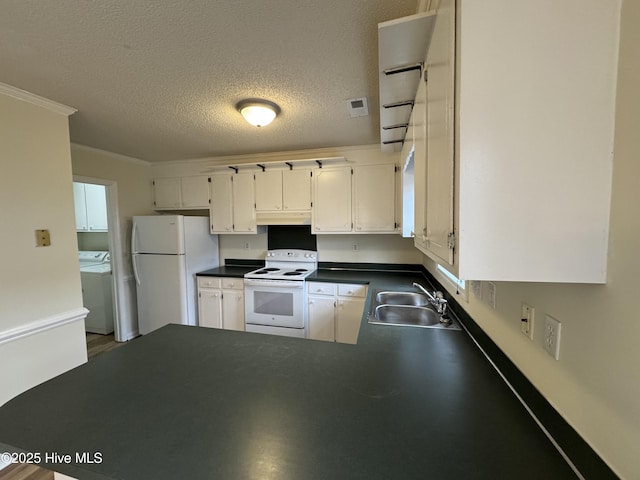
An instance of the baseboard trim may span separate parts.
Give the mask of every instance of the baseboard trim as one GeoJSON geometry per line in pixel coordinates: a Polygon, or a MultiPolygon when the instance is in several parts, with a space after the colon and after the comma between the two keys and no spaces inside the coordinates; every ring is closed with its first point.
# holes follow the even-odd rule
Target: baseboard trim
{"type": "Polygon", "coordinates": [[[43,318],[15,328],[0,332],[0,345],[6,343],[10,342],[55,328],[81,320],[84,320],[89,312],[85,307],[59,313],[48,317],[43,318]]]}

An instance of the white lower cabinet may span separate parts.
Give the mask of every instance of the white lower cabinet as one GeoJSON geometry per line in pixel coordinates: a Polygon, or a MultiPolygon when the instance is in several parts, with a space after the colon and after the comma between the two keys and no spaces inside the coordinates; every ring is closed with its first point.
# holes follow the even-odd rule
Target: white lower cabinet
{"type": "Polygon", "coordinates": [[[231,277],[198,277],[198,326],[244,331],[244,288],[243,279],[231,277]]]}
{"type": "Polygon", "coordinates": [[[312,339],[353,344],[357,343],[358,334],[363,313],[367,289],[367,285],[353,284],[338,284],[319,282],[307,282],[308,306],[308,338],[312,339]]]}

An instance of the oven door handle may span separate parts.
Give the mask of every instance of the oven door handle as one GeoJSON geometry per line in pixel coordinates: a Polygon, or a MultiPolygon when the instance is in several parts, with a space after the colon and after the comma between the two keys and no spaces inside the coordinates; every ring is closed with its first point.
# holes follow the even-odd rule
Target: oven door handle
{"type": "Polygon", "coordinates": [[[303,288],[305,282],[301,281],[272,280],[245,279],[245,277],[244,282],[245,286],[269,287],[274,288],[279,288],[283,287],[299,289],[303,288]]]}

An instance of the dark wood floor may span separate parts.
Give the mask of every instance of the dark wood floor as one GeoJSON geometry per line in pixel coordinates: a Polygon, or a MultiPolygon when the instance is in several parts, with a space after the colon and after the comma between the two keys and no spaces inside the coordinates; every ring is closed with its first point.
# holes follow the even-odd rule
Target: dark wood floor
{"type": "MultiPolygon", "coordinates": [[[[53,472],[30,464],[13,464],[0,471],[0,480],[54,480],[54,476],[53,472]]],[[[126,343],[115,343],[114,334],[105,335],[86,333],[88,359],[90,360],[101,354],[119,347],[126,343]]]]}

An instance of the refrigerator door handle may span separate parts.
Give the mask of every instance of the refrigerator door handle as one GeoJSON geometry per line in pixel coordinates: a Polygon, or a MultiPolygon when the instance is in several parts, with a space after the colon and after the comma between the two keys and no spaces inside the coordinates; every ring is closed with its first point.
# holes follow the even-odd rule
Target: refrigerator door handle
{"type": "Polygon", "coordinates": [[[136,240],[137,224],[134,220],[132,228],[131,243],[131,253],[132,255],[136,253],[137,253],[136,248],[136,240]]]}
{"type": "Polygon", "coordinates": [[[137,264],[136,259],[137,255],[133,254],[132,257],[132,262],[133,272],[136,283],[139,287],[140,283],[141,285],[140,281],[137,268],[137,264]]]}
{"type": "Polygon", "coordinates": [[[136,259],[136,240],[137,224],[134,219],[132,228],[131,243],[131,253],[133,272],[136,283],[139,287],[140,281],[137,268],[136,259]]]}

